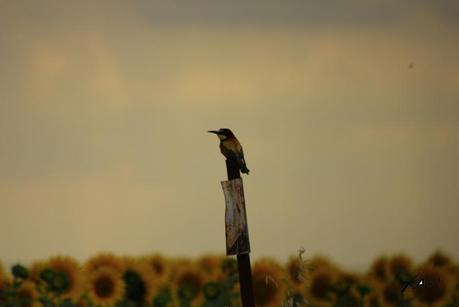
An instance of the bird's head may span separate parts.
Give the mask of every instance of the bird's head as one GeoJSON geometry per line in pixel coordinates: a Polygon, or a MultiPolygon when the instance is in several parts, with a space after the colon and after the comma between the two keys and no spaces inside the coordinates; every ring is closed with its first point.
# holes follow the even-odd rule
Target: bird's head
{"type": "Polygon", "coordinates": [[[229,138],[233,138],[235,137],[231,130],[227,128],[222,128],[217,131],[215,130],[211,130],[207,132],[212,133],[213,133],[217,135],[219,138],[219,139],[223,141],[224,140],[229,138]]]}

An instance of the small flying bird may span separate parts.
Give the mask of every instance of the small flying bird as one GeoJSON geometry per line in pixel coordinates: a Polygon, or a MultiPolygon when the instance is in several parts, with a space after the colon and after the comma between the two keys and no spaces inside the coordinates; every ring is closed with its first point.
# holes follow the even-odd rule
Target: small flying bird
{"type": "Polygon", "coordinates": [[[220,148],[221,152],[228,160],[233,162],[238,165],[241,172],[249,175],[249,169],[247,168],[242,147],[241,145],[230,129],[226,128],[222,128],[217,131],[213,130],[207,131],[210,133],[214,133],[219,137],[220,141],[220,148]]]}

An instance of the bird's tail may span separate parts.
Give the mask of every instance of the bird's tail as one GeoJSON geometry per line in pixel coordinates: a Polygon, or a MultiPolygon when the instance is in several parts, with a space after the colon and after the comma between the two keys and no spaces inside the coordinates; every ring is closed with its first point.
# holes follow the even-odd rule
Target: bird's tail
{"type": "Polygon", "coordinates": [[[237,161],[240,169],[242,173],[249,174],[249,170],[246,165],[245,162],[244,158],[242,158],[238,157],[237,161]]]}
{"type": "Polygon", "coordinates": [[[249,174],[249,170],[245,165],[241,165],[240,168],[241,172],[247,174],[249,174]]]}

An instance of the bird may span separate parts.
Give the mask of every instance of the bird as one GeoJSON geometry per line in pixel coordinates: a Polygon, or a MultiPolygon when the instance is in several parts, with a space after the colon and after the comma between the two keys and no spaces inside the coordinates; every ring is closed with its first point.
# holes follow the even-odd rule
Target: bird
{"type": "Polygon", "coordinates": [[[220,141],[220,150],[227,160],[235,163],[239,168],[242,173],[249,174],[249,169],[247,168],[242,147],[240,143],[235,136],[231,130],[227,128],[222,128],[218,130],[209,130],[208,133],[213,133],[217,135],[220,141]]]}

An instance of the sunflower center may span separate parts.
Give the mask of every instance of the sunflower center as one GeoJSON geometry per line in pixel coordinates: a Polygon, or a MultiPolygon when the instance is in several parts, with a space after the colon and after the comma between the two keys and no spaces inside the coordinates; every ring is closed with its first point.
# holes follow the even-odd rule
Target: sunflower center
{"type": "Polygon", "coordinates": [[[113,294],[115,286],[113,280],[108,276],[101,276],[96,280],[94,285],[95,293],[98,297],[102,298],[106,298],[111,296],[113,294]]]}
{"type": "Polygon", "coordinates": [[[385,280],[387,276],[386,275],[386,270],[384,262],[380,262],[376,263],[373,269],[374,276],[378,279],[382,281],[384,281],[385,280]]]}
{"type": "Polygon", "coordinates": [[[63,272],[56,272],[54,276],[53,275],[52,286],[53,290],[62,293],[71,289],[72,283],[67,274],[63,272]]]}
{"type": "Polygon", "coordinates": [[[220,293],[220,288],[218,283],[216,282],[208,282],[204,287],[203,291],[206,298],[210,299],[214,299],[218,297],[220,293]]]}
{"type": "Polygon", "coordinates": [[[198,295],[202,285],[201,277],[192,272],[187,272],[179,278],[178,282],[179,286],[179,295],[180,297],[192,300],[193,299],[198,295]]]}
{"type": "Polygon", "coordinates": [[[435,254],[432,260],[433,265],[437,267],[442,267],[448,264],[448,259],[444,256],[440,254],[435,254]]]}
{"type": "Polygon", "coordinates": [[[154,262],[152,265],[155,272],[159,275],[161,275],[164,271],[164,267],[161,263],[157,262],[154,262]]]}
{"type": "Polygon", "coordinates": [[[428,304],[432,304],[436,302],[442,298],[446,293],[446,284],[444,280],[442,280],[440,274],[435,271],[429,271],[421,275],[419,280],[414,288],[415,296],[422,302],[428,304]]]}

